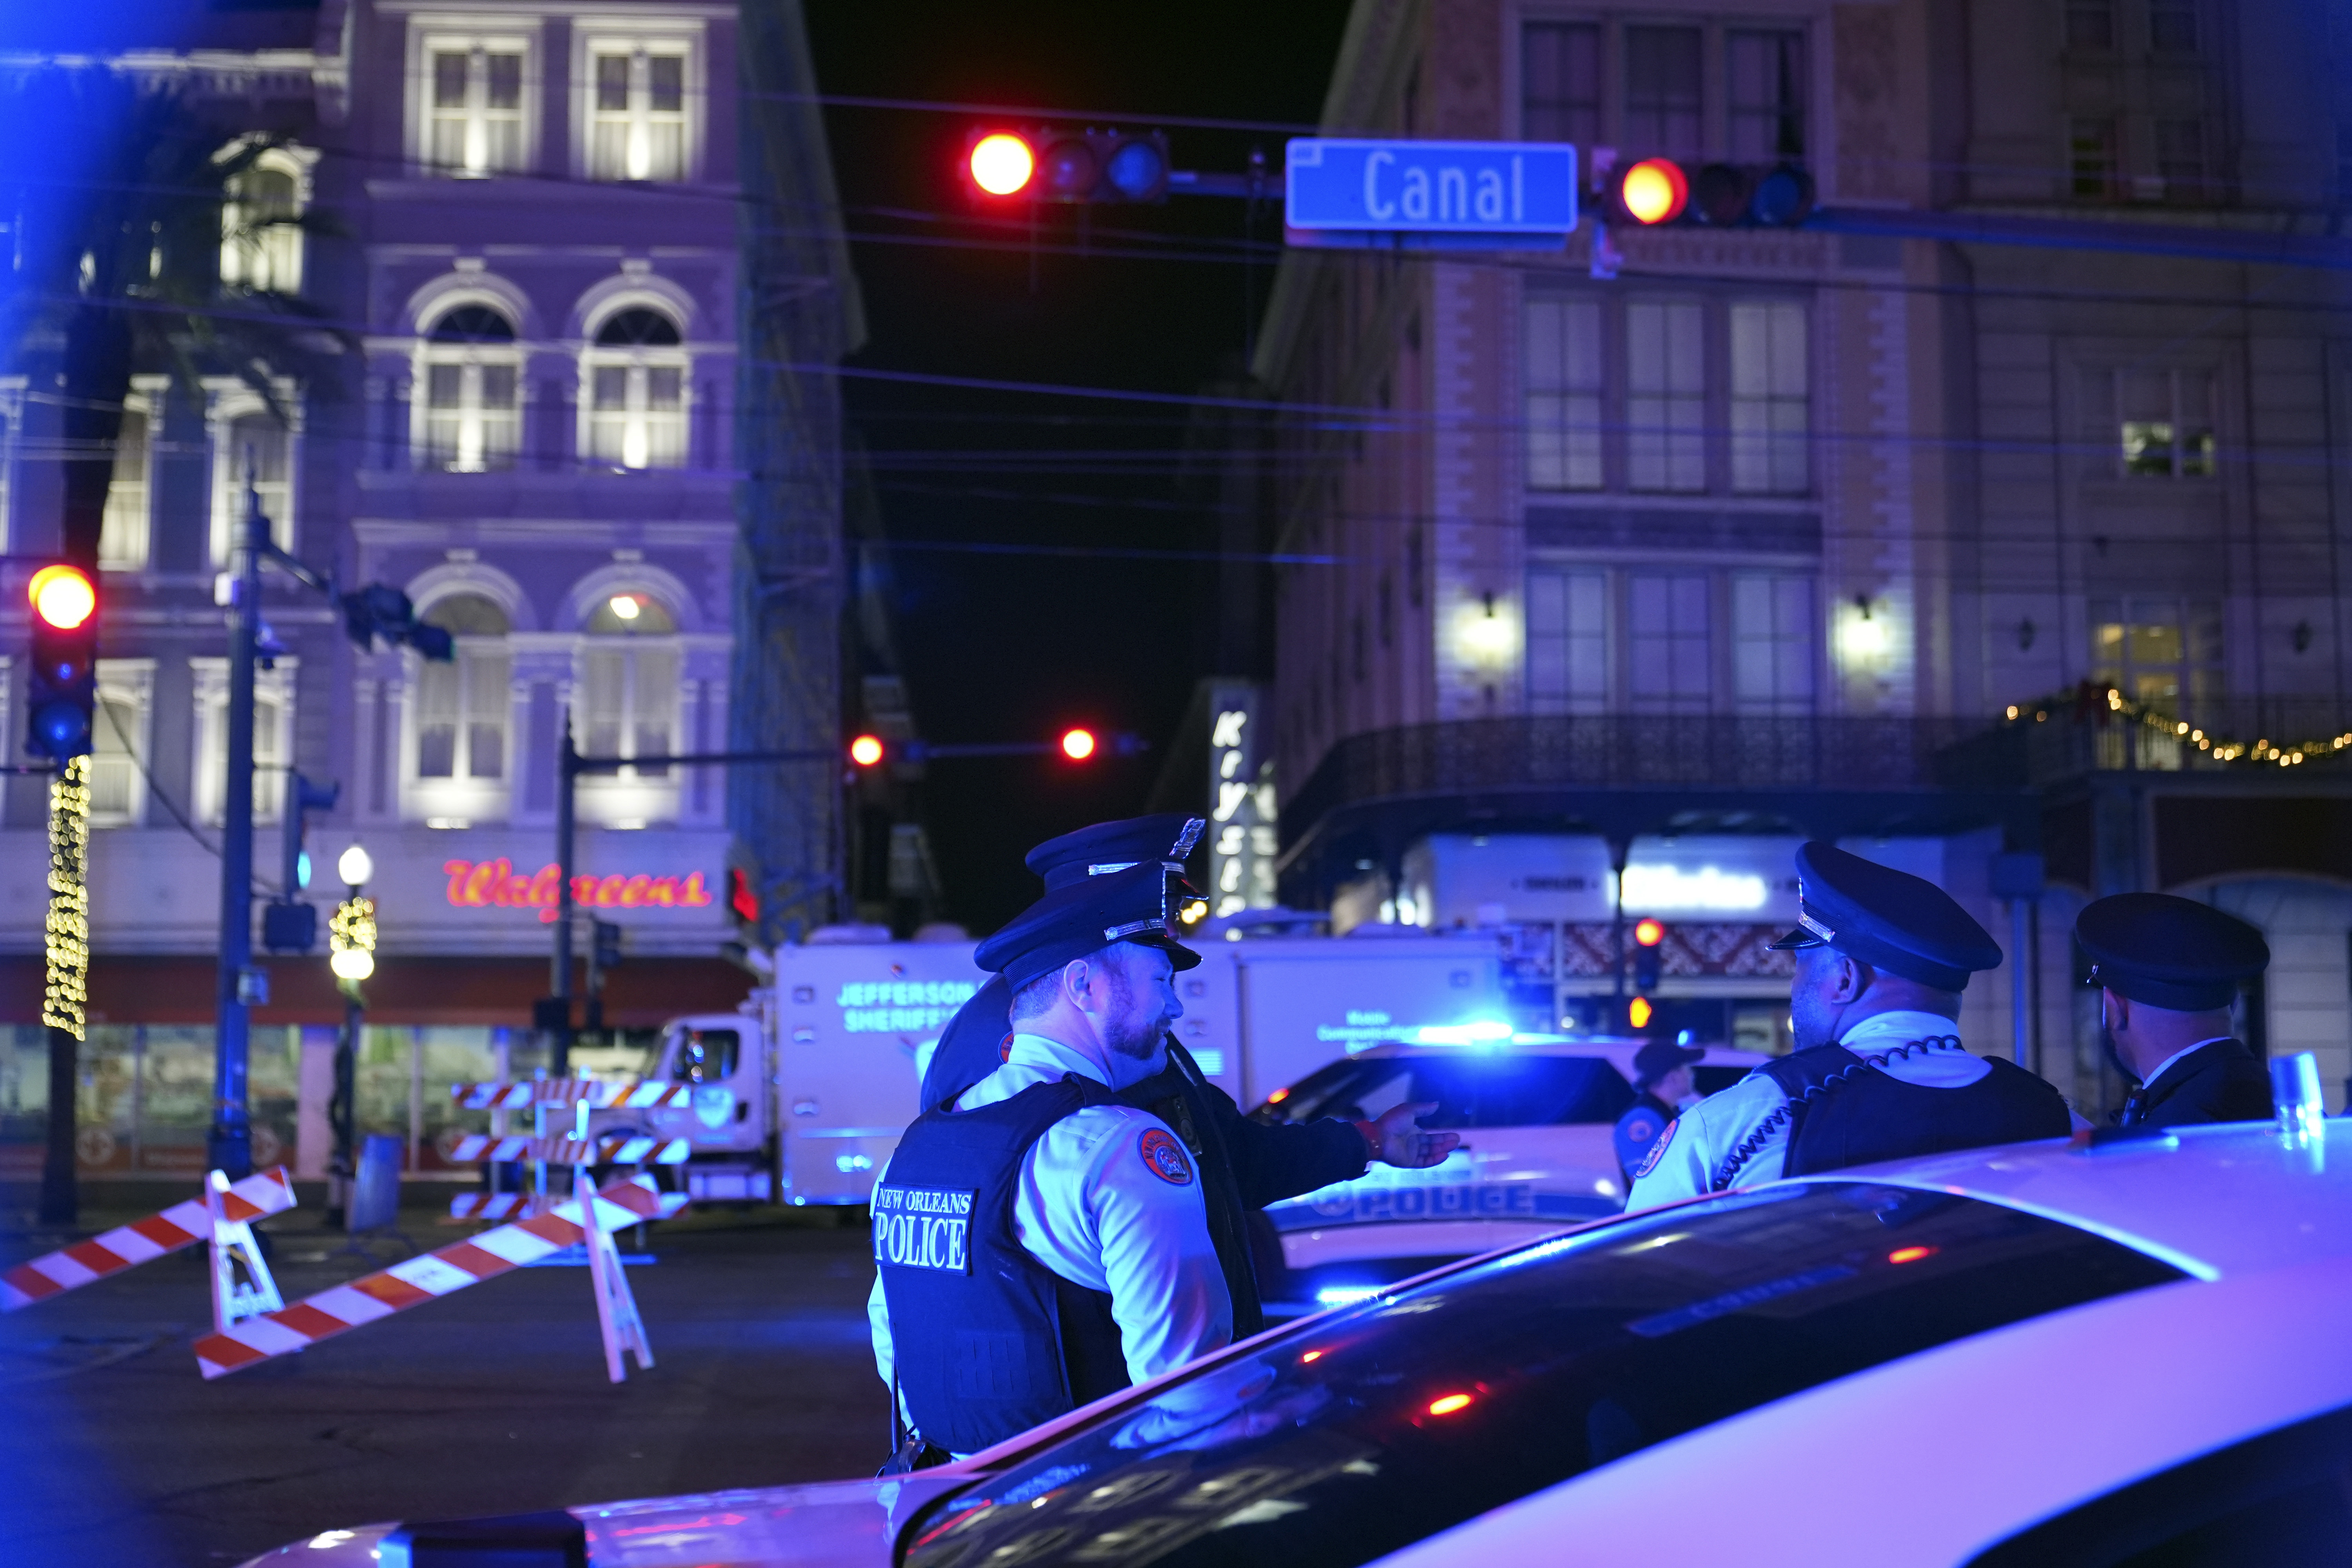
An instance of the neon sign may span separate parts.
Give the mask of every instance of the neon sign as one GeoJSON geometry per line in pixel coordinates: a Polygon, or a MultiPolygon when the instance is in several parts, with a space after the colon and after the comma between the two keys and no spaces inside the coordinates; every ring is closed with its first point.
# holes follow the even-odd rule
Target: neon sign
{"type": "MultiPolygon", "coordinates": [[[[502,858],[478,862],[450,858],[442,867],[448,879],[446,902],[454,908],[535,908],[543,924],[556,920],[560,889],[558,866],[551,862],[533,874],[518,873],[509,858],[502,858]]],[[[572,879],[572,903],[581,908],[704,908],[715,901],[701,871],[693,871],[683,877],[642,874],[576,875],[572,879]]]]}

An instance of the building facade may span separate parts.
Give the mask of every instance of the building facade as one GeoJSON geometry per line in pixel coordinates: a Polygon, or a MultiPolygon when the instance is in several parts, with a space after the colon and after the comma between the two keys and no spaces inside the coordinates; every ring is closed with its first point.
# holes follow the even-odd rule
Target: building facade
{"type": "Polygon", "coordinates": [[[1270,706],[1286,900],[1355,920],[1524,925],[1530,994],[1614,994],[1616,877],[1674,925],[1663,994],[1726,1004],[1659,1016],[1758,1037],[1784,977],[1749,939],[1786,913],[1767,860],[1815,836],[1930,871],[2026,958],[1972,986],[1967,1032],[1981,1049],[2011,1048],[2014,970],[2027,1003],[2024,1054],[2088,1109],[2116,1102],[2068,933],[2083,900],[2136,888],[2205,897],[2263,925],[2278,957],[2242,1027],[2270,1051],[2316,1049],[2336,1105],[2351,1066],[2352,866],[2337,849],[2348,783],[2334,756],[2347,726],[2352,326],[2343,271],[2216,256],[2246,237],[2326,233],[2347,202],[2346,37],[2319,8],[2126,0],[1978,5],[1740,3],[1691,9],[1537,0],[1364,0],[1355,7],[1323,116],[1328,133],[1575,142],[1583,152],[1803,167],[1822,209],[1800,229],[1612,226],[1616,275],[1592,265],[1590,222],[1558,254],[1296,251],[1285,258],[1255,365],[1281,434],[1263,547],[1307,563],[1276,567],[1270,706]],[[1528,866],[1490,876],[1468,859],[1516,844],[1528,866]],[[2036,245],[1948,238],[2007,224],[2036,245]]]}
{"type": "MultiPolygon", "coordinates": [[[[807,98],[740,91],[745,33],[732,3],[601,0],[483,8],[429,0],[331,0],[218,15],[159,7],[152,47],[108,57],[116,68],[173,89],[225,144],[257,132],[280,139],[239,185],[238,200],[311,221],[222,247],[221,279],[299,296],[317,313],[327,373],[278,385],[276,405],[224,366],[190,387],[167,365],[141,365],[117,452],[101,555],[106,596],[93,784],[91,1040],[85,1058],[85,1167],[154,1168],[185,1161],[190,1131],[162,1109],[210,1079],[211,963],[217,934],[226,632],[215,589],[251,485],[281,547],[342,584],[389,583],[456,640],[453,662],[351,643],[330,604],[270,574],[263,615],[281,651],[259,679],[257,897],[277,892],[286,769],[341,786],[337,805],[310,820],[316,902],[331,901],[337,853],[357,842],[372,856],[382,941],[362,1066],[362,1126],[410,1132],[422,1164],[445,1118],[446,1081],[492,1075],[531,1058],[531,999],[550,993],[559,754],[566,723],[581,753],[604,759],[832,742],[837,698],[830,662],[795,670],[782,694],[763,653],[781,640],[831,647],[829,556],[838,520],[830,377],[801,374],[793,412],[741,362],[837,358],[859,331],[819,124],[807,98]],[[745,474],[743,388],[761,411],[757,441],[801,452],[794,474],[745,474]],[[778,208],[818,217],[773,242],[778,208]],[[779,562],[801,573],[799,625],[779,562]]],[[[621,926],[625,961],[604,984],[608,1020],[629,1027],[740,1001],[751,980],[721,952],[761,927],[762,893],[827,882],[835,828],[830,771],[732,780],[728,770],[618,767],[579,779],[575,893],[587,916],[621,926]]],[[[292,1139],[296,1090],[341,1013],[320,952],[269,959],[272,1000],[255,1013],[256,1159],[292,1139]]],[[[37,1019],[46,781],[8,781],[0,937],[16,1019],[37,1019]]],[[[9,412],[9,549],[37,553],[57,528],[41,456],[44,407],[21,378],[9,412]]],[[[762,7],[747,51],[807,77],[796,10],[762,7]]],[[[10,1082],[19,1106],[39,1074],[27,1058],[10,1082]]]]}

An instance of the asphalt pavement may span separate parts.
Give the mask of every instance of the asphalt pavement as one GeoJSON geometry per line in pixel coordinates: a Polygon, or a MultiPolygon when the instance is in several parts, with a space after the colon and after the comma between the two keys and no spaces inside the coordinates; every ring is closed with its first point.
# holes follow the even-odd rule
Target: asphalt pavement
{"type": "MultiPolygon", "coordinates": [[[[0,1472],[8,1478],[9,1507],[0,1510],[0,1566],[227,1563],[341,1524],[519,1511],[609,1500],[868,1475],[886,1455],[887,1396],[874,1374],[863,1310],[873,1273],[864,1226],[835,1226],[830,1215],[760,1211],[700,1215],[649,1231],[654,1263],[627,1268],[657,1363],[616,1386],[607,1381],[585,1267],[520,1268],[274,1362],[206,1384],[190,1347],[211,1326],[205,1250],[198,1247],[0,1318],[0,1472]]],[[[326,1255],[343,1241],[300,1210],[269,1222],[277,1278],[288,1301],[370,1271],[363,1258],[326,1255]]],[[[21,1231],[0,1236],[0,1264],[14,1264],[55,1246],[56,1237],[21,1231]]],[[[411,1211],[403,1222],[425,1249],[465,1236],[411,1211]]],[[[85,1212],[85,1234],[136,1216],[85,1212]]]]}

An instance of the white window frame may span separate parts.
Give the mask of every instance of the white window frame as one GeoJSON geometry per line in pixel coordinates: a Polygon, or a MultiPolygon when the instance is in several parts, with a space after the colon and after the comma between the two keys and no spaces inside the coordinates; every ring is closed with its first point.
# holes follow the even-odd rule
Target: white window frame
{"type": "MultiPolygon", "coordinates": [[[[676,469],[689,465],[692,403],[692,356],[683,342],[674,346],[605,346],[595,343],[595,331],[591,331],[581,360],[577,444],[584,464],[595,468],[676,469]],[[618,370],[626,377],[625,408],[615,415],[596,406],[598,372],[618,370]],[[654,371],[673,370],[678,376],[678,405],[673,412],[651,409],[649,385],[654,371]]],[[[632,300],[603,312],[597,329],[628,309],[650,309],[677,325],[676,313],[665,305],[632,300]]]]}
{"type": "MultiPolygon", "coordinates": [[[[212,456],[212,504],[208,560],[215,570],[230,564],[232,544],[239,539],[246,513],[244,457],[236,448],[232,426],[236,420],[254,416],[268,416],[268,406],[252,389],[238,382],[209,383],[207,421],[212,456]]],[[[292,552],[297,539],[295,518],[299,500],[299,479],[302,451],[303,410],[293,383],[282,380],[273,388],[289,422],[285,429],[285,479],[257,484],[263,508],[270,519],[272,538],[279,548],[292,552]]]]}
{"type": "MultiPolygon", "coordinates": [[[[417,468],[458,473],[489,472],[512,468],[521,447],[525,349],[519,337],[503,342],[436,342],[430,338],[430,326],[417,341],[413,373],[411,401],[411,447],[417,468]],[[433,440],[432,379],[436,366],[458,370],[460,393],[457,407],[456,444],[445,458],[433,440]],[[493,411],[483,406],[484,371],[495,367],[509,370],[515,379],[514,401],[509,411],[493,411]]],[[[485,305],[513,324],[512,314],[501,302],[467,299],[445,302],[433,318],[434,324],[469,303],[485,305]]]]}
{"type": "Polygon", "coordinates": [[[1816,712],[1821,700],[1822,629],[1818,574],[1807,572],[1736,571],[1729,574],[1729,616],[1732,659],[1733,705],[1738,713],[1755,716],[1801,716],[1816,712]]]}
{"type": "MultiPolygon", "coordinates": [[[[576,641],[570,700],[574,737],[583,754],[626,757],[637,755],[641,652],[664,651],[672,662],[673,684],[667,694],[668,737],[664,750],[677,752],[688,711],[686,638],[682,632],[634,636],[589,633],[583,630],[576,641]],[[589,731],[591,716],[587,713],[588,658],[592,652],[617,652],[624,655],[624,695],[617,751],[596,750],[589,731]]],[[[683,803],[680,773],[643,774],[627,766],[608,773],[583,775],[580,782],[581,815],[609,826],[637,827],[677,820],[683,803]]],[[[674,625],[677,616],[667,595],[617,587],[612,593],[637,593],[669,608],[674,625]]]]}
{"type": "Polygon", "coordinates": [[[152,701],[156,662],[152,658],[97,660],[95,673],[100,706],[93,713],[91,770],[91,826],[104,828],[144,826],[150,793],[144,773],[152,765],[152,701]],[[110,702],[132,710],[128,733],[118,737],[104,707],[110,702]],[[119,784],[126,805],[121,811],[99,805],[101,787],[108,783],[119,784]],[[110,742],[122,748],[110,752],[106,748],[110,742]]]}
{"type": "Polygon", "coordinates": [[[427,616],[435,605],[457,597],[479,597],[498,605],[509,616],[509,631],[500,637],[465,634],[457,638],[457,670],[460,683],[456,756],[466,759],[470,748],[466,706],[468,650],[484,651],[492,643],[507,663],[507,678],[500,697],[502,765],[499,778],[478,778],[466,773],[428,778],[421,773],[423,728],[422,687],[426,662],[413,650],[403,653],[404,689],[400,776],[404,794],[404,819],[446,826],[507,820],[511,809],[517,758],[518,724],[512,614],[495,595],[476,584],[462,584],[437,595],[418,612],[427,616]]]}
{"type": "MultiPolygon", "coordinates": [[[[256,823],[278,821],[294,736],[294,707],[299,659],[292,656],[279,656],[273,668],[256,671],[257,716],[253,799],[256,823]],[[276,719],[265,729],[260,718],[263,704],[268,705],[276,719]]],[[[196,736],[192,792],[195,819],[210,826],[221,824],[225,809],[228,679],[228,659],[209,657],[191,658],[196,736]]]]}
{"type": "Polygon", "coordinates": [[[1730,300],[1725,309],[1729,488],[1734,495],[1802,496],[1811,492],[1811,317],[1802,300],[1765,297],[1730,300]],[[1761,335],[1761,358],[1743,351],[1742,321],[1754,322],[1761,335]],[[1795,429],[1786,427],[1793,410],[1795,429]]]}
{"type": "Polygon", "coordinates": [[[125,399],[125,415],[136,414],[142,421],[145,433],[136,479],[127,480],[119,475],[110,476],[100,535],[99,563],[102,571],[136,572],[147,568],[152,553],[154,450],[158,424],[168,392],[168,377],[141,376],[133,378],[133,390],[125,399]]]}
{"type": "Polygon", "coordinates": [[[1712,568],[1648,565],[1627,568],[1623,584],[1624,630],[1622,644],[1626,677],[1626,709],[1629,712],[1661,715],[1694,715],[1713,712],[1717,705],[1717,663],[1723,629],[1717,589],[1717,574],[1712,568]],[[1646,692],[1641,687],[1648,666],[1642,656],[1643,641],[1664,644],[1669,654],[1675,653],[1673,644],[1696,641],[1699,646],[1701,678],[1696,691],[1675,689],[1646,692]],[[1673,626],[1662,635],[1654,632],[1645,637],[1635,610],[1643,582],[1655,580],[1665,584],[1673,626]],[[1675,611],[1673,600],[1695,584],[1701,610],[1696,637],[1675,611]]]}
{"type": "Polygon", "coordinates": [[[707,130],[707,48],[701,26],[667,19],[638,24],[602,17],[574,23],[572,68],[572,164],[576,178],[601,181],[643,178],[663,183],[691,183],[701,178],[707,130]],[[667,56],[683,59],[679,166],[675,175],[612,174],[598,170],[594,153],[597,124],[613,117],[597,110],[596,59],[614,54],[631,57],[631,106],[625,115],[630,128],[631,157],[641,145],[649,162],[652,110],[640,106],[640,93],[650,95],[650,81],[637,57],[667,56]]]}
{"type": "MultiPolygon", "coordinates": [[[[224,202],[220,277],[225,285],[241,285],[285,295],[300,294],[306,259],[304,230],[289,225],[276,226],[258,236],[232,238],[245,219],[241,202],[224,202]]],[[[262,152],[248,167],[248,172],[267,172],[288,176],[294,184],[292,216],[299,218],[312,200],[312,169],[319,156],[317,150],[283,145],[262,152]]]]}
{"type": "Polygon", "coordinates": [[[537,168],[541,107],[542,49],[536,22],[492,18],[471,22],[467,18],[440,16],[411,21],[407,100],[408,141],[412,161],[423,175],[438,178],[488,178],[528,173],[537,168]],[[444,53],[464,53],[477,58],[469,68],[465,159],[455,168],[437,165],[433,158],[436,109],[434,58],[444,53]],[[494,53],[520,55],[516,155],[510,166],[493,166],[488,153],[487,68],[480,58],[494,53]]]}
{"type": "Polygon", "coordinates": [[[1591,716],[1612,711],[1617,658],[1612,574],[1605,567],[1537,563],[1528,568],[1526,654],[1527,702],[1530,714],[1591,716]]]}

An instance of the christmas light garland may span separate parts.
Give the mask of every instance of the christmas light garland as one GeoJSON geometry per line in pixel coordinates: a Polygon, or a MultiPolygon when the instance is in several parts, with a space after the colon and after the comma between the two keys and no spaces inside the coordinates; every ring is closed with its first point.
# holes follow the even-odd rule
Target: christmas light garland
{"type": "Polygon", "coordinates": [[[2226,741],[2165,712],[2125,698],[2118,689],[2085,683],[2076,693],[2007,708],[2006,718],[2012,722],[2043,722],[2054,713],[2072,709],[2077,719],[2105,716],[2099,710],[2139,724],[2150,732],[2205,752],[2217,762],[2294,766],[2315,757],[2332,756],[2352,747],[2352,731],[2324,739],[2274,745],[2266,736],[2251,742],[2226,741]]]}
{"type": "Polygon", "coordinates": [[[45,926],[46,984],[43,1011],[44,1026],[68,1032],[77,1040],[84,1039],[89,940],[87,859],[89,828],[89,756],[73,757],[50,785],[48,900],[45,926]]]}

